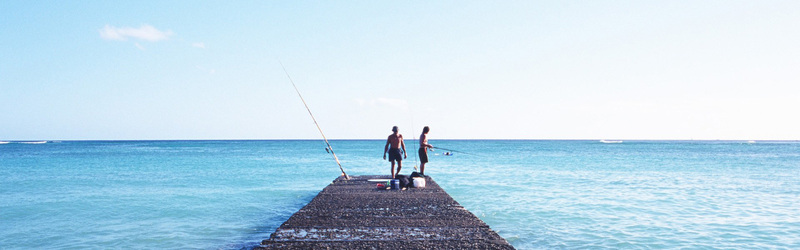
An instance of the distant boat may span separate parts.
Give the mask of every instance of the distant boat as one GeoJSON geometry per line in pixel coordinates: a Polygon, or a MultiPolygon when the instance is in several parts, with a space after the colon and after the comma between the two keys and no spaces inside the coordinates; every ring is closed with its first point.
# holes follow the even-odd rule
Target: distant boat
{"type": "Polygon", "coordinates": [[[753,144],[757,142],[753,140],[750,140],[746,143],[751,144],[753,144]]]}
{"type": "Polygon", "coordinates": [[[0,144],[8,144],[11,142],[5,141],[0,141],[0,144]]]}
{"type": "Polygon", "coordinates": [[[621,143],[624,141],[618,140],[600,140],[600,142],[605,143],[621,143]]]}

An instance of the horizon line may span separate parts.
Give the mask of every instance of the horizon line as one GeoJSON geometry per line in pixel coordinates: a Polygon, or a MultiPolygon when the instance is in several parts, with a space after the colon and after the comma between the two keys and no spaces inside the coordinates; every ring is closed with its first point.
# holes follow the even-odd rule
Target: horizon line
{"type": "MultiPolygon", "coordinates": [[[[528,138],[442,138],[438,138],[433,140],[452,141],[489,141],[493,140],[500,141],[624,141],[711,141],[742,141],[746,142],[769,141],[800,141],[800,139],[606,139],[597,139],[593,138],[583,139],[548,139],[540,138],[536,139],[528,138]]],[[[0,139],[0,142],[51,142],[74,141],[318,141],[324,140],[320,138],[273,138],[271,139],[58,139],[8,140],[0,139]]],[[[343,141],[382,141],[386,139],[344,138],[328,139],[330,140],[343,141]]]]}

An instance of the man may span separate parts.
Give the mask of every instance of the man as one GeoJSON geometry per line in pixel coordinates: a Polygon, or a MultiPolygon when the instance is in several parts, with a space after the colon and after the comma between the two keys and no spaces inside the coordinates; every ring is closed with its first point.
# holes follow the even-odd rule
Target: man
{"type": "Polygon", "coordinates": [[[424,176],[425,165],[428,161],[427,149],[429,148],[433,148],[432,144],[428,144],[428,142],[427,135],[430,130],[428,126],[425,126],[422,131],[422,133],[420,136],[419,142],[420,146],[418,152],[421,164],[420,167],[420,174],[424,176]]]}
{"type": "Polygon", "coordinates": [[[402,159],[407,157],[407,155],[402,135],[399,134],[399,130],[397,126],[392,127],[393,134],[389,135],[385,146],[383,159],[386,159],[386,154],[389,153],[389,160],[391,163],[391,171],[392,179],[394,179],[401,169],[402,165],[402,159]],[[398,166],[396,173],[395,171],[395,160],[398,166]],[[401,159],[401,150],[404,157],[401,159]]]}

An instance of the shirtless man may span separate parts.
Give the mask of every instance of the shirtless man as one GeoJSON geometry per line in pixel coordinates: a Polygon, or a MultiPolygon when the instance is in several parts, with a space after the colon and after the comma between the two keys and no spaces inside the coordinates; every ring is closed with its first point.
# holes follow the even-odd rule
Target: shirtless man
{"type": "Polygon", "coordinates": [[[386,159],[386,154],[389,153],[389,160],[391,163],[391,171],[392,179],[394,179],[401,169],[402,165],[402,159],[407,157],[407,155],[402,135],[398,132],[399,130],[397,126],[392,127],[393,134],[389,135],[385,146],[383,159],[386,159]],[[395,171],[395,160],[398,166],[396,173],[395,171]],[[401,159],[401,150],[404,157],[401,159]]]}
{"type": "Polygon", "coordinates": [[[428,161],[427,149],[429,148],[433,148],[432,144],[428,144],[428,140],[427,135],[430,130],[428,126],[424,126],[422,133],[420,136],[419,143],[420,146],[418,152],[421,164],[420,167],[420,174],[424,175],[425,165],[428,161]]]}

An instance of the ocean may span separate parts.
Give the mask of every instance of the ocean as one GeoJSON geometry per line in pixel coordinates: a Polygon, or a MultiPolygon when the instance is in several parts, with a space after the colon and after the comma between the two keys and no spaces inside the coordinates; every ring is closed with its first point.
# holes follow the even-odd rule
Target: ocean
{"type": "MultiPolygon", "coordinates": [[[[800,249],[800,141],[629,141],[610,143],[592,140],[434,140],[429,142],[438,147],[452,149],[433,151],[425,171],[458,202],[485,222],[518,249],[800,249]]],[[[0,249],[99,249],[118,248],[141,249],[248,249],[257,245],[340,174],[338,167],[321,140],[267,140],[263,141],[84,141],[0,142],[0,249]]],[[[382,159],[385,140],[335,140],[331,143],[348,175],[389,174],[390,164],[382,159]]],[[[415,165],[416,142],[409,142],[410,148],[402,173],[409,174],[415,165]]]]}

